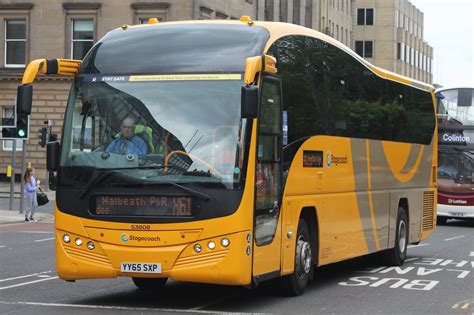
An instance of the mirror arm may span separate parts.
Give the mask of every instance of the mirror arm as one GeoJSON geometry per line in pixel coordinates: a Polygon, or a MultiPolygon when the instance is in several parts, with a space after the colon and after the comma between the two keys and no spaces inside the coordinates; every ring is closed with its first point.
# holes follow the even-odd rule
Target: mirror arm
{"type": "Polygon", "coordinates": [[[22,80],[22,85],[30,84],[34,81],[39,72],[46,75],[54,74],[62,76],[75,76],[79,71],[80,66],[82,62],[81,60],[61,59],[37,59],[30,62],[26,68],[22,80]]]}

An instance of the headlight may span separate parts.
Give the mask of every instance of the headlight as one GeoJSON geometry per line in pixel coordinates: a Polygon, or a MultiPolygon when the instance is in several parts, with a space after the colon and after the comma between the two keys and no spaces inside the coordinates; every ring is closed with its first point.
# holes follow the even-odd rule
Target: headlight
{"type": "Polygon", "coordinates": [[[200,253],[202,250],[202,248],[200,244],[195,244],[194,247],[194,249],[196,253],[200,253]]]}
{"type": "Polygon", "coordinates": [[[95,246],[93,242],[89,241],[87,244],[87,248],[90,250],[94,250],[95,248],[95,246]]]}
{"type": "Polygon", "coordinates": [[[212,250],[215,249],[216,245],[215,242],[211,241],[210,242],[209,241],[207,245],[208,247],[208,248],[212,250]]]}
{"type": "Polygon", "coordinates": [[[221,241],[221,245],[224,247],[228,247],[230,244],[230,240],[227,238],[223,238],[221,241]]]}
{"type": "Polygon", "coordinates": [[[75,243],[77,246],[81,246],[83,243],[83,241],[79,238],[78,237],[75,241],[75,243]]]}
{"type": "Polygon", "coordinates": [[[70,243],[71,239],[69,235],[68,234],[64,234],[63,237],[63,241],[66,243],[70,243]]]}

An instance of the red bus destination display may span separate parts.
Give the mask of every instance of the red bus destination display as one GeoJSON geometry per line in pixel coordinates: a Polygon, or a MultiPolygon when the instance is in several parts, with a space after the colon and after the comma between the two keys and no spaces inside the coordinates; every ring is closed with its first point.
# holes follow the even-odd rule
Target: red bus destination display
{"type": "Polygon", "coordinates": [[[97,196],[95,208],[91,213],[98,215],[119,215],[142,216],[161,216],[184,217],[192,216],[192,198],[187,196],[97,196]]]}

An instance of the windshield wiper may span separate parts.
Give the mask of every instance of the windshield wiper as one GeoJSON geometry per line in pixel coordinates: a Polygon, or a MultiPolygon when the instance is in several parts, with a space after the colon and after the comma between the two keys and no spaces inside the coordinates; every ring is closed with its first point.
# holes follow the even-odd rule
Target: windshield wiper
{"type": "Polygon", "coordinates": [[[207,201],[212,198],[209,195],[198,191],[184,186],[180,184],[173,182],[168,183],[183,190],[205,201],[207,201]]]}
{"type": "Polygon", "coordinates": [[[96,169],[97,171],[101,171],[98,175],[92,178],[82,190],[78,193],[78,196],[81,200],[85,197],[92,187],[98,184],[105,179],[111,175],[115,173],[115,174],[120,173],[117,171],[126,170],[148,169],[158,169],[162,167],[160,166],[146,166],[144,167],[132,167],[114,168],[100,169],[96,169]]]}
{"type": "Polygon", "coordinates": [[[136,181],[136,184],[141,185],[151,186],[158,185],[171,185],[181,189],[205,201],[207,201],[211,199],[212,198],[208,194],[197,191],[197,190],[186,187],[183,185],[173,182],[142,182],[136,181]]]}

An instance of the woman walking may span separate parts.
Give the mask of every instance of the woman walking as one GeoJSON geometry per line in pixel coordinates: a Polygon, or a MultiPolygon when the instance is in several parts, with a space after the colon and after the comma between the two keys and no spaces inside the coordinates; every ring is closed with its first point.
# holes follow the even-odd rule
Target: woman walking
{"type": "Polygon", "coordinates": [[[36,191],[39,187],[40,183],[40,180],[36,180],[34,176],[35,172],[34,168],[28,167],[25,173],[23,178],[24,182],[24,191],[26,202],[25,217],[25,221],[35,221],[34,216],[36,209],[38,206],[37,200],[36,191]]]}

